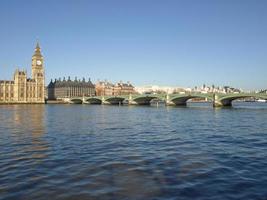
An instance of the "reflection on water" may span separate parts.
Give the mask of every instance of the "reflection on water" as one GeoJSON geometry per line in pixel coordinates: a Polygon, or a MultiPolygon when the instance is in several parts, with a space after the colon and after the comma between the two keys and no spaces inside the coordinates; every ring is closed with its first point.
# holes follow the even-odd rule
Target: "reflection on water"
{"type": "Polygon", "coordinates": [[[42,136],[44,133],[44,115],[45,109],[44,105],[30,105],[32,106],[24,105],[15,105],[7,107],[11,110],[12,108],[13,119],[14,125],[19,129],[24,131],[21,132],[30,132],[34,138],[42,136]]]}
{"type": "Polygon", "coordinates": [[[12,198],[16,192],[32,186],[42,178],[41,174],[35,172],[35,170],[44,160],[47,156],[48,148],[48,144],[43,138],[45,131],[44,117],[45,109],[45,105],[7,105],[0,107],[0,129],[1,137],[0,135],[1,154],[0,159],[1,164],[0,173],[3,178],[0,182],[1,184],[0,190],[3,196],[7,196],[7,199],[12,198]],[[11,184],[13,189],[9,188],[11,184]]]}
{"type": "Polygon", "coordinates": [[[22,105],[0,106],[0,199],[138,199],[263,199],[267,197],[266,187],[267,181],[267,104],[244,104],[236,103],[234,108],[228,109],[214,109],[208,104],[191,103],[188,107],[140,106],[119,106],[61,105],[22,105]]]}
{"type": "Polygon", "coordinates": [[[16,142],[21,142],[25,137],[25,135],[30,138],[31,142],[30,145],[25,145],[25,148],[22,150],[31,154],[31,158],[34,159],[38,160],[39,163],[41,159],[46,157],[46,153],[48,146],[45,142],[42,137],[45,132],[44,118],[45,106],[43,105],[34,105],[30,106],[26,105],[14,105],[14,108],[12,108],[13,116],[13,123],[10,128],[12,128],[15,126],[17,130],[17,134],[14,134],[13,137],[14,140],[20,140],[16,142]]]}

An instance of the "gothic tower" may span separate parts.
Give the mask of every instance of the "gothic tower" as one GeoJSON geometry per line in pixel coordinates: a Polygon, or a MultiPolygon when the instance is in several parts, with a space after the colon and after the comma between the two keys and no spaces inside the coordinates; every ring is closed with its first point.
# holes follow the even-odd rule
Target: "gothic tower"
{"type": "Polygon", "coordinates": [[[35,93],[34,97],[36,102],[38,102],[43,103],[45,99],[45,80],[44,65],[43,61],[44,61],[43,57],[41,53],[41,49],[38,42],[37,43],[34,54],[32,57],[32,79],[35,80],[35,93]]]}

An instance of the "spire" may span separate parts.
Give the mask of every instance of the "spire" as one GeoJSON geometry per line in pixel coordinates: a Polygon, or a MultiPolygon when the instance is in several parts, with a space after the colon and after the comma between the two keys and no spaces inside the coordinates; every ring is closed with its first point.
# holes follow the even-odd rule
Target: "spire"
{"type": "Polygon", "coordinates": [[[34,56],[42,56],[41,53],[41,49],[38,41],[37,41],[35,49],[34,56]]]}
{"type": "Polygon", "coordinates": [[[40,49],[39,42],[37,40],[36,49],[40,49]]]}

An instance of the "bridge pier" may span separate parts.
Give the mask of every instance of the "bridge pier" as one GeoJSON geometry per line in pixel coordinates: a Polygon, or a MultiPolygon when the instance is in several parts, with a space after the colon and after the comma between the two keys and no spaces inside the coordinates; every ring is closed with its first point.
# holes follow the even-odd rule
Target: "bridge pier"
{"type": "Polygon", "coordinates": [[[223,107],[223,105],[221,101],[220,102],[219,98],[217,94],[214,94],[213,97],[213,107],[223,107]]]}
{"type": "Polygon", "coordinates": [[[220,100],[218,95],[216,94],[214,94],[213,99],[213,107],[228,107],[232,106],[232,101],[230,100],[220,100]]]}
{"type": "Polygon", "coordinates": [[[128,103],[128,105],[138,105],[137,102],[133,101],[133,99],[132,94],[129,94],[128,103]]]}
{"type": "Polygon", "coordinates": [[[106,101],[106,100],[103,95],[101,98],[101,104],[106,105],[110,105],[110,103],[106,101]]]}

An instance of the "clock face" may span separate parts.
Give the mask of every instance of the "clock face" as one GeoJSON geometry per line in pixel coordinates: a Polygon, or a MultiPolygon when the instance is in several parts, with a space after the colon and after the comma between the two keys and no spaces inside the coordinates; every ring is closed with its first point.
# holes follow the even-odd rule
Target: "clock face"
{"type": "Polygon", "coordinates": [[[41,65],[43,63],[39,60],[38,59],[36,63],[38,64],[36,65],[41,65]]]}

